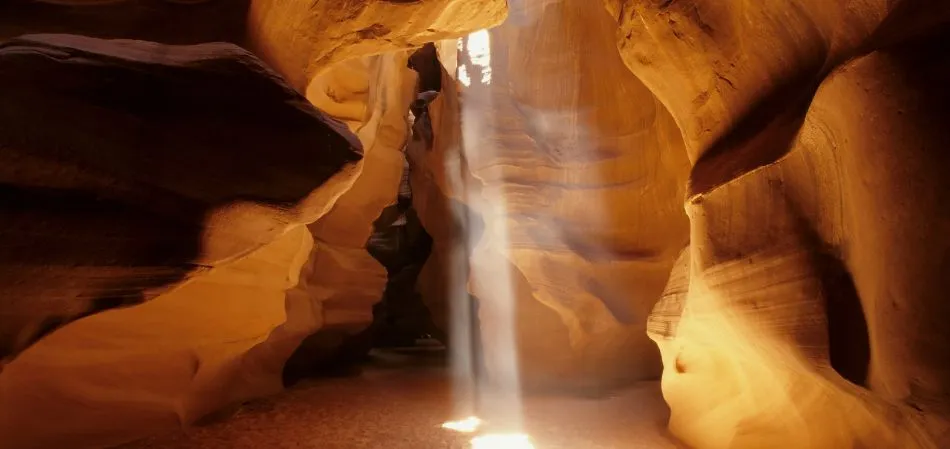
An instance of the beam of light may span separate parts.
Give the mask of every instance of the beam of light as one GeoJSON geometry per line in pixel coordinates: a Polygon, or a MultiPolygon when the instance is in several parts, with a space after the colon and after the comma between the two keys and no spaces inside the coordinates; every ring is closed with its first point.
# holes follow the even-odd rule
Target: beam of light
{"type": "MultiPolygon", "coordinates": [[[[471,204],[468,192],[472,189],[467,176],[463,175],[464,167],[459,148],[448,148],[445,152],[445,178],[453,192],[458,192],[466,205],[460,205],[450,201],[449,208],[462,233],[459,237],[462,241],[461,247],[456,247],[449,253],[448,292],[450,328],[450,358],[455,404],[454,416],[477,416],[478,389],[476,375],[478,369],[475,349],[477,345],[476,320],[471,304],[468,290],[469,268],[469,256],[474,237],[470,235],[472,227],[466,207],[471,204]]],[[[462,85],[471,86],[468,67],[473,67],[467,52],[468,37],[458,40],[459,59],[455,75],[462,85]]],[[[457,103],[449,107],[458,107],[457,103]]],[[[458,93],[453,90],[452,95],[458,93]]]]}
{"type": "Polygon", "coordinates": [[[466,54],[467,64],[459,64],[457,70],[457,79],[466,87],[472,86],[472,75],[469,71],[469,65],[473,72],[477,72],[481,75],[477,78],[482,85],[490,85],[492,80],[491,48],[490,47],[491,41],[489,32],[486,30],[479,30],[462,39],[459,39],[458,50],[466,54]]]}
{"type": "Polygon", "coordinates": [[[455,421],[450,421],[443,423],[441,427],[448,430],[452,430],[463,433],[474,433],[481,427],[482,421],[477,417],[471,416],[464,419],[455,421]]]}
{"type": "MultiPolygon", "coordinates": [[[[481,337],[483,350],[482,359],[492,379],[477,379],[477,415],[498,423],[505,423],[507,429],[518,431],[522,423],[522,407],[516,331],[516,301],[509,257],[511,249],[509,234],[510,220],[506,192],[497,182],[478,179],[477,170],[464,178],[469,185],[465,187],[466,202],[481,213],[485,225],[481,237],[469,236],[471,258],[470,281],[476,283],[479,296],[479,315],[483,323],[481,337]]],[[[491,90],[492,77],[491,36],[487,30],[479,30],[466,37],[462,57],[469,69],[468,73],[480,82],[465,89],[466,98],[462,103],[461,113],[463,145],[464,158],[475,166],[480,166],[486,161],[497,161],[503,156],[503,150],[491,136],[495,126],[491,90]]]]}
{"type": "Polygon", "coordinates": [[[491,78],[492,74],[491,63],[490,36],[488,30],[481,30],[475,32],[468,36],[467,41],[467,48],[470,59],[473,65],[480,67],[482,75],[480,81],[481,83],[486,85],[491,84],[491,78]]]}
{"type": "Polygon", "coordinates": [[[467,87],[471,85],[471,78],[468,73],[466,65],[460,65],[458,69],[457,77],[461,83],[467,87]]]}
{"type": "MultiPolygon", "coordinates": [[[[492,82],[491,35],[487,30],[481,30],[459,40],[459,62],[456,75],[463,88],[465,97],[460,108],[463,144],[459,152],[446,152],[446,178],[454,192],[460,192],[463,204],[479,212],[484,220],[484,230],[477,236],[475,226],[467,224],[468,216],[464,207],[455,210],[457,219],[464,224],[466,249],[457,262],[466,269],[454,271],[450,284],[453,288],[451,300],[451,330],[452,368],[456,405],[455,416],[475,416],[504,425],[503,433],[485,433],[472,439],[472,448],[515,449],[533,449],[529,437],[520,432],[522,425],[522,405],[516,336],[515,295],[511,272],[509,227],[512,225],[505,191],[497,182],[481,180],[465,163],[492,160],[503,155],[502,150],[490,137],[495,118],[492,112],[490,86],[492,82]],[[477,321],[468,303],[469,282],[477,282],[479,314],[491,329],[482,328],[483,359],[491,375],[490,381],[479,376],[475,326],[477,321]]],[[[480,418],[447,422],[443,427],[457,431],[475,433],[483,423],[480,418]]]]}
{"type": "Polygon", "coordinates": [[[520,433],[513,433],[511,434],[489,434],[476,437],[471,440],[472,449],[535,449],[528,435],[520,433]]]}
{"type": "MultiPolygon", "coordinates": [[[[460,148],[445,148],[445,158],[444,162],[445,178],[451,190],[462,196],[464,204],[459,204],[450,200],[448,207],[461,233],[458,237],[462,244],[452,248],[449,255],[448,266],[448,284],[450,356],[450,362],[455,404],[454,416],[477,416],[477,357],[475,350],[477,337],[475,319],[468,290],[469,266],[469,256],[473,239],[467,211],[469,197],[467,193],[471,187],[462,172],[467,169],[463,163],[460,148]]],[[[467,38],[460,38],[458,42],[458,53],[460,57],[455,74],[457,81],[466,86],[472,86],[469,71],[471,64],[466,56],[467,38]]],[[[457,110],[458,102],[446,107],[457,110]]],[[[448,93],[455,95],[460,93],[453,89],[448,93]]]]}

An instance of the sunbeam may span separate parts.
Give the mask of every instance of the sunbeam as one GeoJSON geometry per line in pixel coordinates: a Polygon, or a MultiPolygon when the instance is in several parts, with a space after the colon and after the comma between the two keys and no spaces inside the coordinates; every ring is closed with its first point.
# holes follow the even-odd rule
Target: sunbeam
{"type": "MultiPolygon", "coordinates": [[[[484,419],[497,424],[497,430],[511,433],[488,433],[476,436],[471,442],[474,448],[533,448],[526,434],[521,434],[522,410],[516,342],[515,298],[510,273],[507,207],[504,192],[496,187],[484,187],[482,180],[463,175],[462,165],[447,163],[446,178],[464,197],[466,204],[475,205],[486,217],[487,225],[481,236],[475,236],[471,226],[467,226],[467,248],[473,260],[468,273],[456,273],[453,307],[452,360],[456,384],[456,415],[471,417],[445,423],[443,428],[470,433],[479,431],[484,419]],[[474,321],[468,302],[469,277],[479,283],[479,315],[490,315],[493,326],[490,332],[480,336],[492,350],[483,354],[483,362],[492,375],[490,380],[479,376],[474,351],[478,334],[472,328],[474,321]]],[[[460,58],[456,76],[467,94],[460,110],[464,145],[462,151],[467,162],[476,157],[490,157],[499,151],[495,144],[484,139],[485,113],[491,101],[487,88],[492,82],[491,36],[487,30],[481,30],[459,40],[460,58]]]]}

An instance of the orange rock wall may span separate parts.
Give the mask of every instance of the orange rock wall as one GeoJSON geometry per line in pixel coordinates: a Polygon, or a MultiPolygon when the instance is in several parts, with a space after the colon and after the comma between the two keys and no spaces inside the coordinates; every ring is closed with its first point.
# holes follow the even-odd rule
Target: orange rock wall
{"type": "Polygon", "coordinates": [[[950,241],[945,237],[950,201],[940,167],[946,167],[944,120],[946,58],[933,50],[946,42],[947,7],[939,2],[899,1],[753,3],[690,1],[663,2],[607,1],[608,9],[619,22],[618,48],[628,66],[668,108],[682,130],[693,163],[689,181],[690,246],[666,295],[651,319],[651,336],[659,343],[664,361],[663,389],[672,410],[671,429],[688,443],[699,448],[945,447],[947,443],[949,368],[946,355],[950,337],[941,318],[948,313],[941,286],[950,241]]]}
{"type": "MultiPolygon", "coordinates": [[[[27,350],[0,370],[0,440],[39,446],[96,447],[115,444],[218,416],[245,400],[280,390],[284,365],[303,340],[330,322],[354,328],[368,322],[370,306],[382,296],[382,286],[372,274],[362,283],[340,283],[320,289],[306,290],[311,275],[323,280],[329,274],[383,272],[364,250],[355,258],[338,257],[365,243],[370,223],[395,194],[403,164],[400,152],[405,133],[406,101],[415,80],[399,53],[371,57],[382,49],[361,42],[378,38],[394,51],[424,42],[410,33],[448,37],[493,24],[504,16],[504,2],[483,2],[462,20],[456,14],[476,4],[444,1],[400,5],[382,1],[371,8],[342,14],[342,2],[320,2],[321,14],[303,17],[291,24],[282,9],[296,2],[253,6],[249,17],[247,2],[215,2],[185,6],[146,1],[72,7],[17,1],[0,5],[0,35],[4,40],[19,33],[49,30],[192,44],[206,39],[245,43],[271,64],[300,91],[329,114],[347,123],[367,150],[365,162],[347,165],[346,180],[334,183],[333,196],[317,189],[299,206],[282,203],[273,220],[246,220],[263,207],[252,201],[212,210],[205,225],[223,238],[207,240],[219,266],[171,292],[136,307],[97,314],[67,326],[27,350]],[[277,60],[265,50],[268,36],[332,50],[334,56],[311,64],[277,60]],[[332,27],[357,26],[363,18],[393,30],[383,37],[348,32],[336,34],[332,27]],[[249,229],[256,245],[227,245],[249,229]],[[286,34],[305,29],[321,32],[308,37],[286,34]],[[413,32],[399,20],[412,18],[413,32]],[[36,416],[56,416],[55,421],[37,420],[36,416]],[[188,27],[201,17],[201,29],[188,27]],[[372,181],[393,185],[375,189],[372,181]],[[332,16],[335,21],[314,23],[332,16]],[[317,265],[334,269],[314,270],[317,265]],[[317,222],[309,229],[300,225],[317,222]]],[[[267,161],[285,148],[262,148],[254,168],[265,170],[267,161]]],[[[298,163],[294,168],[317,176],[309,181],[320,183],[320,168],[298,163]]],[[[240,97],[248,91],[234,90],[232,110],[241,111],[240,97]]],[[[214,169],[214,164],[201,164],[194,177],[214,169]]],[[[17,166],[3,165],[17,173],[31,175],[17,166]]],[[[180,148],[169,138],[165,151],[180,148]]],[[[49,281],[45,288],[63,287],[49,281]]]]}
{"type": "Polygon", "coordinates": [[[462,40],[457,77],[461,106],[454,105],[454,85],[443,81],[443,95],[432,108],[436,129],[434,151],[427,156],[432,188],[464,206],[440,213],[462,219],[466,207],[476,215],[450,238],[434,233],[436,258],[449,246],[438,243],[463,236],[471,247],[469,289],[478,299],[484,351],[489,372],[505,370],[494,357],[507,351],[506,329],[514,324],[520,374],[525,386],[536,388],[601,388],[659,375],[659,358],[644,332],[647,314],[663,288],[675,255],[687,244],[687,222],[681,206],[689,163],[673,120],[623,64],[616,51],[609,16],[578,1],[513,2],[510,20],[500,27],[473,34],[462,40]],[[459,109],[461,129],[447,129],[444,121],[459,109]]]}

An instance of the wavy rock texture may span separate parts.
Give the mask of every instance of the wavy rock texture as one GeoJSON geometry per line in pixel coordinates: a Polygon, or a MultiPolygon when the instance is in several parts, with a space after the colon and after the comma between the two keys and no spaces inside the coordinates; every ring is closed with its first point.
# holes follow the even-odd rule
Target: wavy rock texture
{"type": "MultiPolygon", "coordinates": [[[[302,315],[312,318],[312,330],[318,332],[307,339],[288,364],[288,377],[295,378],[318,371],[326,365],[340,363],[339,357],[351,354],[334,354],[347,340],[365,330],[373,320],[373,305],[380,301],[387,281],[387,270],[367,250],[367,243],[373,231],[373,223],[386,207],[395,203],[402,178],[405,159],[403,152],[409,129],[407,115],[417,80],[417,74],[407,67],[409,53],[399,52],[356,59],[339,64],[314,79],[308,89],[307,98],[314,104],[335,117],[345,120],[359,137],[364,147],[363,168],[353,185],[324,217],[309,226],[315,242],[309,261],[301,275],[302,281],[288,298],[288,310],[300,308],[302,315]],[[299,304],[292,298],[305,298],[306,304],[299,304]]],[[[363,350],[344,347],[343,352],[353,351],[355,355],[368,351],[369,339],[362,342],[363,350]]]]}
{"type": "MultiPolygon", "coordinates": [[[[189,2],[188,6],[162,0],[135,0],[104,2],[75,0],[42,2],[17,0],[0,5],[0,36],[7,37],[27,32],[48,31],[78,33],[96,36],[132,38],[179,44],[218,41],[233,42],[250,48],[283,75],[296,90],[303,92],[350,126],[368,146],[393,147],[374,155],[367,174],[331,217],[316,225],[320,265],[337,267],[318,270],[319,281],[334,281],[312,290],[313,300],[326,306],[334,315],[329,321],[348,326],[369,321],[369,306],[380,297],[386,272],[363,251],[370,224],[384,205],[392,202],[402,164],[394,159],[392,148],[400,148],[405,131],[390,123],[399,114],[405,115],[405,102],[397,91],[402,88],[411,96],[411,81],[378,75],[381,59],[361,56],[414,47],[431,40],[455,36],[502,21],[506,12],[505,1],[487,0],[478,2],[445,0],[421,2],[395,2],[391,1],[345,2],[337,0],[310,2],[277,1],[189,2]],[[363,272],[367,281],[358,283],[337,274],[363,272]],[[368,85],[391,92],[367,100],[368,85]],[[385,153],[390,160],[375,161],[385,153]],[[375,102],[367,111],[367,101],[375,102]]],[[[324,320],[315,316],[312,326],[316,330],[324,320]]],[[[394,75],[399,67],[384,69],[394,75]]],[[[390,67],[405,63],[392,60],[390,67]]]]}
{"type": "Polygon", "coordinates": [[[468,249],[470,226],[467,217],[468,208],[461,202],[464,197],[462,177],[468,173],[462,168],[465,163],[460,144],[459,98],[456,80],[430,59],[416,54],[413,59],[425,61],[415,63],[421,73],[437,73],[440,77],[440,94],[429,101],[422,100],[426,107],[415,110],[420,114],[414,118],[411,139],[406,148],[413,206],[423,226],[433,241],[431,252],[419,276],[418,288],[437,326],[448,334],[453,323],[451,305],[455,302],[464,302],[468,297],[465,285],[468,278],[468,249]]]}
{"type": "Polygon", "coordinates": [[[272,331],[294,318],[285,312],[285,291],[297,283],[297,277],[313,243],[306,227],[299,226],[243,259],[199,277],[174,291],[135,307],[110,310],[76,321],[34,344],[3,369],[0,379],[0,440],[12,448],[93,448],[110,447],[154,434],[173,431],[230,415],[244,401],[279,392],[283,388],[282,373],[285,362],[307,333],[302,332],[289,340],[272,331]]]}
{"type": "MultiPolygon", "coordinates": [[[[503,27],[463,38],[456,80],[439,70],[441,93],[417,119],[409,153],[414,206],[435,243],[418,285],[438,321],[456,338],[471,293],[477,296],[488,372],[503,377],[516,363],[528,387],[606,388],[658,373],[658,358],[644,331],[659,344],[672,431],[698,449],[950,448],[950,311],[940,287],[950,260],[946,111],[950,7],[935,0],[784,1],[605,0],[606,12],[580,0],[511,1],[512,17],[503,27]]],[[[57,330],[20,354],[0,375],[0,440],[18,447],[107,446],[170,427],[192,424],[233,403],[278,390],[289,377],[320,370],[370,319],[370,304],[380,299],[386,272],[365,250],[373,221],[397,195],[413,76],[402,52],[370,57],[499,23],[509,2],[445,0],[416,2],[255,0],[174,5],[159,0],[31,2],[16,0],[0,4],[0,37],[51,30],[180,43],[228,40],[251,48],[289,80],[289,88],[245,52],[220,44],[183,48],[58,36],[0,45],[0,137],[1,208],[0,289],[5,297],[1,338],[7,355],[19,352],[46,331],[79,316],[152,297],[146,304],[96,314],[57,330]],[[291,88],[349,126],[362,144],[304,102],[291,88]],[[148,150],[146,159],[125,157],[128,147],[148,150]],[[359,146],[366,148],[365,162],[355,169],[359,146]]]]}
{"type": "Polygon", "coordinates": [[[304,1],[262,0],[207,1],[184,5],[168,0],[119,0],[112,2],[93,0],[75,0],[43,2],[28,0],[12,0],[0,6],[0,39],[26,33],[67,33],[109,38],[141,39],[171,44],[189,44],[213,41],[231,42],[248,48],[269,64],[295,88],[303,92],[313,77],[333,64],[357,57],[412,48],[428,42],[460,36],[470,31],[495,25],[504,19],[507,8],[504,0],[449,0],[415,1],[373,0],[366,1],[326,0],[304,1]]]}
{"type": "MultiPolygon", "coordinates": [[[[5,367],[0,382],[5,404],[0,409],[0,436],[18,447],[97,447],[196,422],[241,401],[277,391],[286,379],[285,363],[292,354],[309,370],[340,345],[340,335],[330,335],[330,346],[299,343],[323,327],[345,327],[347,335],[370,321],[370,305],[381,297],[385,273],[363,248],[378,212],[394,198],[403,164],[399,150],[405,137],[405,115],[415,76],[405,68],[406,55],[370,57],[337,64],[347,58],[420,44],[430,37],[457,35],[502,19],[505,2],[471,3],[442,1],[401,4],[394,2],[318,2],[311,11],[295,10],[299,2],[212,2],[185,6],[145,0],[70,6],[13,1],[0,6],[0,37],[43,30],[180,43],[227,40],[253,48],[314,102],[348,124],[365,145],[368,164],[353,165],[360,155],[351,151],[338,162],[319,160],[319,144],[297,145],[313,133],[325,140],[340,132],[342,145],[360,148],[360,144],[336,121],[331,129],[294,130],[300,121],[265,101],[325,118],[243,51],[234,63],[215,61],[214,52],[226,45],[173,48],[142,42],[107,43],[104,50],[143,59],[129,71],[144,79],[182,84],[180,96],[169,86],[136,89],[126,100],[100,96],[139,78],[122,72],[92,80],[101,84],[68,98],[86,108],[62,121],[92,120],[104,101],[119,102],[116,122],[124,133],[116,144],[162,148],[161,156],[143,163],[120,157],[111,180],[78,164],[66,171],[53,167],[38,174],[9,164],[12,176],[63,182],[72,176],[140,208],[121,212],[122,232],[101,245],[119,254],[103,262],[121,267],[133,255],[169,253],[141,268],[127,269],[123,277],[146,276],[157,285],[115,285],[110,279],[72,267],[61,267],[63,276],[79,279],[93,289],[119,293],[75,303],[59,297],[41,307],[14,305],[18,314],[57,318],[17,325],[11,347],[18,351],[39,334],[77,316],[131,303],[138,289],[154,300],[140,306],[95,315],[52,334],[5,367]],[[134,108],[151,108],[188,97],[187,79],[175,80],[174,63],[205,77],[198,80],[211,83],[191,101],[216,98],[222,108],[212,120],[202,115],[211,105],[193,111],[162,107],[136,118],[134,108]],[[167,191],[150,192],[122,177],[151,173],[167,182],[167,191]],[[228,148],[224,176],[208,170],[222,157],[211,158],[216,140],[228,148]],[[276,84],[271,98],[254,88],[254,73],[276,84]],[[310,229],[292,226],[317,221],[347,189],[339,207],[310,229]],[[169,293],[186,276],[214,265],[222,265],[169,293]],[[291,151],[274,171],[262,161],[283,151],[291,151]],[[179,190],[194,193],[196,200],[183,205],[175,200],[179,190]],[[239,117],[250,111],[268,116],[252,123],[239,117]],[[293,45],[293,61],[272,52],[293,45]],[[56,417],[56,425],[38,425],[35,416],[56,417]],[[180,149],[171,131],[193,139],[180,149]],[[344,170],[320,189],[332,166],[344,170]],[[308,290],[314,279],[341,281],[308,290]],[[244,76],[231,83],[226,78],[232,70],[244,76]],[[361,282],[346,281],[345,274],[365,276],[361,282]],[[257,147],[254,158],[240,152],[257,147]]],[[[116,61],[54,49],[48,65],[60,59],[95,75],[116,61]]],[[[5,272],[21,292],[42,281],[43,288],[64,290],[48,273],[5,272]]],[[[89,130],[102,129],[90,142],[108,146],[113,124],[105,120],[89,130]]],[[[38,97],[33,99],[54,118],[72,111],[38,97]]],[[[100,240],[94,220],[77,238],[100,240]]],[[[25,115],[17,118],[31,132],[41,130],[25,115]]],[[[68,74],[52,69],[29,81],[68,74]]],[[[6,158],[34,158],[32,149],[25,154],[4,152],[6,158]]],[[[66,255],[84,251],[78,242],[62,250],[66,255]]],[[[19,114],[17,103],[5,102],[8,114],[19,114]]],[[[5,74],[26,83],[26,75],[11,70],[5,74]]],[[[45,85],[33,84],[23,92],[40,93],[45,85]]],[[[82,87],[51,80],[47,86],[82,87]]],[[[62,222],[49,222],[49,230],[61,229],[62,222]]],[[[49,234],[36,241],[52,246],[49,234]]]]}
{"type": "Polygon", "coordinates": [[[3,209],[3,320],[0,356],[13,356],[43,334],[84,315],[112,307],[138,303],[181,284],[191,276],[242,257],[284,234],[292,226],[314,221],[350,186],[361,145],[342,125],[312,107],[246,51],[225,44],[173,47],[129,41],[108,41],[61,35],[44,35],[15,40],[0,46],[0,81],[5,87],[1,135],[4,196],[3,209]],[[240,100],[233,96],[234,90],[244,93],[240,100]]]}
{"type": "Polygon", "coordinates": [[[659,298],[676,254],[686,245],[688,224],[681,205],[689,162],[674,123],[650,93],[624,65],[616,50],[609,15],[580,1],[512,2],[510,19],[499,28],[471,35],[463,41],[458,77],[463,86],[462,120],[466,167],[472,179],[459,178],[468,189],[461,199],[486,221],[484,232],[473,249],[470,288],[477,298],[487,367],[492,374],[509,370],[504,354],[513,341],[504,337],[513,325],[522,382],[530,388],[603,388],[660,374],[659,356],[644,334],[647,313],[659,298]]]}
{"type": "Polygon", "coordinates": [[[648,327],[664,358],[663,390],[672,410],[671,430],[697,448],[933,448],[949,446],[950,333],[943,319],[949,311],[941,288],[947,267],[950,198],[941,168],[947,166],[945,125],[947,58],[936,49],[946,45],[947,5],[930,1],[795,2],[769,3],[690,1],[606,1],[620,25],[618,46],[627,65],[667,107],[681,128],[693,163],[687,207],[691,225],[691,246],[675,269],[663,301],[655,309],[648,327]]]}
{"type": "Polygon", "coordinates": [[[457,37],[473,30],[494,26],[504,20],[507,12],[507,2],[502,0],[454,0],[420,1],[376,0],[353,2],[338,0],[320,0],[313,2],[296,2],[281,0],[252,0],[248,18],[250,46],[294,84],[305,82],[330,64],[358,56],[406,49],[442,39],[457,37]]]}
{"type": "Polygon", "coordinates": [[[111,41],[63,35],[44,35],[10,41],[0,47],[0,80],[4,84],[0,153],[5,200],[1,216],[4,355],[13,355],[56,326],[105,309],[152,300],[143,305],[99,314],[63,327],[7,364],[0,377],[0,440],[15,447],[93,447],[120,443],[155,430],[191,423],[224,406],[279,390],[281,366],[296,346],[263,341],[274,327],[284,322],[284,290],[293,285],[312,243],[304,224],[317,220],[355,182],[362,145],[345,127],[317,110],[247,52],[227,43],[177,47],[134,41],[111,41]]]}

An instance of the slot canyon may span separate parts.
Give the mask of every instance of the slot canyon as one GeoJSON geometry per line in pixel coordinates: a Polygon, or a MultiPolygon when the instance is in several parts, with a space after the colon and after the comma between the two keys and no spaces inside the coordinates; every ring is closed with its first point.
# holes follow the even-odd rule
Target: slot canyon
{"type": "Polygon", "coordinates": [[[950,1],[920,0],[0,0],[0,449],[260,449],[950,449],[950,300],[943,296],[942,279],[950,274],[950,65],[950,1]]]}

